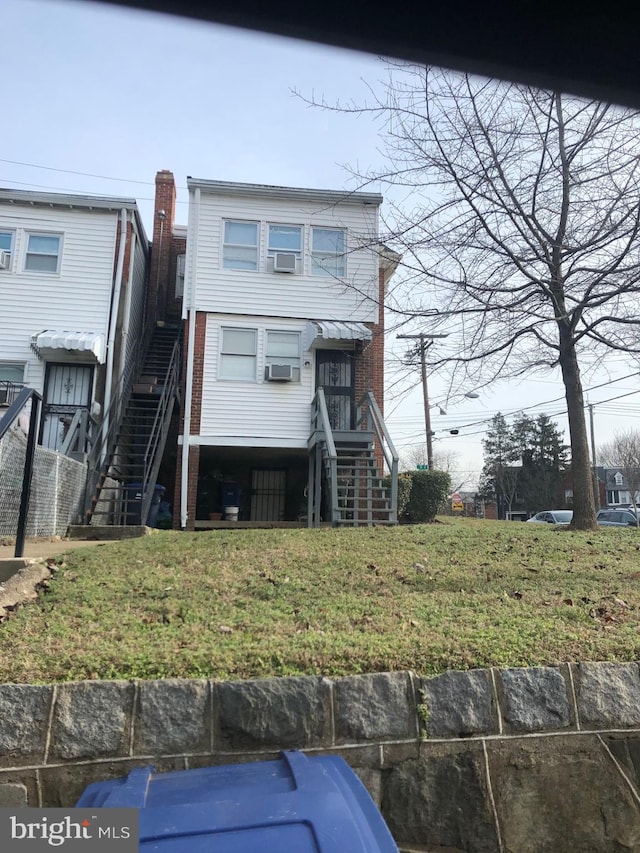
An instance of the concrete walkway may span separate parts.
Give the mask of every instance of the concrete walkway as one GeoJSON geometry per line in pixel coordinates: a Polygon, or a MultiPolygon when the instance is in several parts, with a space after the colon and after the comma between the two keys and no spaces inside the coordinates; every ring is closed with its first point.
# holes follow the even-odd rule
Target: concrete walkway
{"type": "MultiPolygon", "coordinates": [[[[114,541],[97,540],[45,539],[33,539],[29,538],[25,543],[23,556],[28,559],[45,559],[56,556],[67,551],[100,545],[111,545],[114,541]]],[[[15,551],[15,544],[9,545],[0,545],[0,560],[5,559],[13,559],[15,551]]]]}

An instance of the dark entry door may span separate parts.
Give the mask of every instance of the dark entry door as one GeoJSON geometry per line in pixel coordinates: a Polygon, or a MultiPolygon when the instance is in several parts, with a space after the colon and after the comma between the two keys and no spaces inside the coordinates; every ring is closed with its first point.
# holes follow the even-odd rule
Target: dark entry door
{"type": "Polygon", "coordinates": [[[333,430],[353,430],[354,410],[354,357],[352,353],[340,350],[317,350],[316,355],[316,388],[323,387],[331,426],[333,430]]]}
{"type": "Polygon", "coordinates": [[[64,442],[72,419],[78,409],[89,409],[91,397],[94,367],[90,365],[66,364],[48,364],[46,368],[44,410],[41,444],[50,449],[59,450],[64,442]]]}
{"type": "Polygon", "coordinates": [[[252,474],[251,521],[283,521],[285,516],[286,476],[286,470],[260,469],[253,469],[252,474]]]}

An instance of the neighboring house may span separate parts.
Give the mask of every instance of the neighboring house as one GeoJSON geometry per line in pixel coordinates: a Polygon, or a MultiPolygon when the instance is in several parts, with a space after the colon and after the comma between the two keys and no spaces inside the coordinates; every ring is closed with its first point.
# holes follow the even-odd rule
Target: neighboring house
{"type": "Polygon", "coordinates": [[[157,178],[154,244],[161,224],[169,241],[163,274],[158,275],[157,301],[168,308],[183,287],[184,353],[183,417],[178,443],[173,525],[190,529],[199,521],[223,517],[259,522],[297,521],[319,523],[319,518],[337,523],[380,520],[383,501],[377,478],[384,442],[376,439],[371,423],[358,423],[358,402],[370,390],[381,410],[383,401],[383,307],[385,286],[400,258],[378,242],[379,195],[189,179],[189,217],[184,267],[179,260],[182,231],[172,223],[170,172],[159,172],[157,178]],[[318,497],[328,482],[320,471],[333,465],[351,469],[332,497],[318,497]],[[322,387],[330,429],[337,445],[333,460],[327,454],[327,431],[318,389],[322,387]],[[358,501],[367,492],[367,518],[358,501]],[[357,461],[367,440],[370,452],[357,461]],[[353,451],[347,462],[347,445],[353,451]]]}
{"type": "Polygon", "coordinates": [[[84,459],[89,448],[90,414],[97,420],[108,414],[108,402],[121,391],[128,370],[138,355],[144,321],[149,248],[135,200],[129,199],[0,189],[0,406],[8,404],[24,384],[43,394],[44,404],[39,442],[45,447],[84,459]],[[70,429],[83,426],[88,430],[70,436],[70,429]]]}
{"type": "MultiPolygon", "coordinates": [[[[606,496],[606,500],[602,502],[602,506],[613,507],[621,506],[625,507],[632,504],[632,499],[631,490],[624,473],[620,468],[598,468],[600,478],[605,484],[606,496]]],[[[640,492],[636,492],[635,496],[635,502],[636,506],[640,504],[640,492]]]]}

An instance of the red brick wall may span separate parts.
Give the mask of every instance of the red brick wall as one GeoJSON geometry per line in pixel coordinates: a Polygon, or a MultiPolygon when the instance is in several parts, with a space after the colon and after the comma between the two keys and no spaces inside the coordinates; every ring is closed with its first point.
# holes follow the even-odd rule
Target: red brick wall
{"type": "Polygon", "coordinates": [[[168,294],[173,301],[173,290],[175,278],[175,254],[172,268],[171,262],[176,196],[174,176],[169,170],[161,170],[156,175],[156,188],[148,296],[148,319],[151,326],[158,319],[165,319],[167,311],[168,294]]]}

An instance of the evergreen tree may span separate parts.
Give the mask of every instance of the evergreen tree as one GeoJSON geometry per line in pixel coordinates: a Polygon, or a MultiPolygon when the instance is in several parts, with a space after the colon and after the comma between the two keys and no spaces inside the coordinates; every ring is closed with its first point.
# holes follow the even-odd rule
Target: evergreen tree
{"type": "Polygon", "coordinates": [[[518,490],[527,511],[531,513],[560,506],[564,503],[564,497],[561,493],[563,475],[568,465],[569,447],[563,443],[563,435],[556,424],[546,415],[542,414],[534,418],[522,416],[514,423],[513,434],[520,447],[522,468],[518,490]]]}
{"type": "Polygon", "coordinates": [[[511,429],[502,414],[498,412],[493,418],[486,437],[482,442],[484,453],[484,465],[480,480],[480,495],[485,499],[495,499],[498,505],[498,518],[504,518],[506,513],[511,511],[519,481],[520,469],[518,464],[520,456],[518,444],[511,429]]]}

